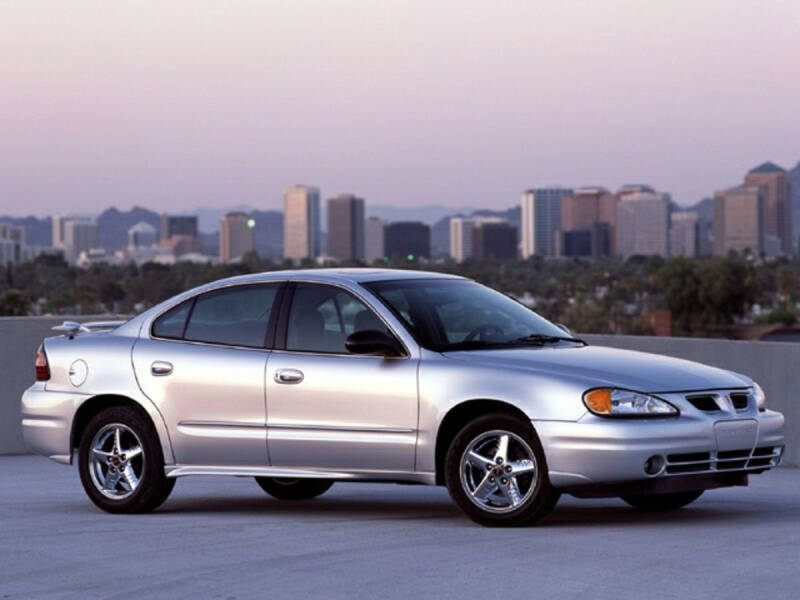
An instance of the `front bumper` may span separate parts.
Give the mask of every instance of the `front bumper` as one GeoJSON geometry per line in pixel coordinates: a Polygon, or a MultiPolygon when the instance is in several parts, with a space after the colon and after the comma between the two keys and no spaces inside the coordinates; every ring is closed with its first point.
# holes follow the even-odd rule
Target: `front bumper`
{"type": "Polygon", "coordinates": [[[671,479],[694,480],[695,489],[744,484],[726,475],[756,473],[778,465],[784,449],[783,416],[774,411],[753,412],[721,418],[697,414],[683,414],[676,418],[652,419],[609,419],[588,414],[576,422],[554,421],[534,421],[533,425],[540,437],[547,461],[551,483],[562,490],[579,493],[603,490],[623,489],[617,484],[634,483],[655,489],[682,486],[676,480],[669,484],[665,480],[671,479]],[[645,471],[645,463],[654,456],[663,458],[663,466],[657,473],[649,474],[645,471]]]}
{"type": "Polygon", "coordinates": [[[37,382],[24,392],[21,402],[22,430],[25,444],[32,452],[44,455],[60,463],[68,464],[72,461],[71,430],[75,410],[86,397],[86,395],[62,392],[46,391],[44,383],[37,382]]]}

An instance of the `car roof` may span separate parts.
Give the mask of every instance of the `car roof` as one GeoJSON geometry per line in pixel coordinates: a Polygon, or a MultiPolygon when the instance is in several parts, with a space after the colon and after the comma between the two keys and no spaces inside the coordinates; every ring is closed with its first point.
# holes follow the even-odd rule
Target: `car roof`
{"type": "Polygon", "coordinates": [[[232,277],[214,282],[215,284],[226,283],[251,283],[260,281],[283,280],[302,280],[338,282],[364,283],[378,281],[405,279],[464,279],[459,276],[436,272],[398,269],[368,268],[315,268],[313,269],[302,269],[280,270],[257,273],[232,277]]]}

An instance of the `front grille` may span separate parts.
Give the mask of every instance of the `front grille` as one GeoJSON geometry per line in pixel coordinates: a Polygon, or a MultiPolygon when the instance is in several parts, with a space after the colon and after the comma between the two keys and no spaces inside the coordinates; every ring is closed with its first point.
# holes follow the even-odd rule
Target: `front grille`
{"type": "Polygon", "coordinates": [[[701,473],[713,471],[754,469],[755,468],[768,468],[776,465],[780,454],[780,448],[770,447],[760,447],[752,450],[746,449],[716,452],[701,452],[677,454],[671,454],[667,456],[667,462],[665,470],[667,474],[680,474],[701,473]]]}
{"type": "Polygon", "coordinates": [[[698,395],[696,396],[691,396],[687,397],[687,401],[691,403],[696,408],[704,412],[715,412],[720,410],[716,400],[716,395],[698,395]]]}
{"type": "MultiPolygon", "coordinates": [[[[725,394],[723,392],[721,396],[716,394],[702,394],[687,396],[686,400],[696,408],[701,411],[711,413],[720,411],[720,406],[718,402],[719,397],[725,398],[725,394]]],[[[731,392],[728,396],[734,409],[738,411],[746,410],[748,408],[750,395],[746,392],[731,392]]]]}

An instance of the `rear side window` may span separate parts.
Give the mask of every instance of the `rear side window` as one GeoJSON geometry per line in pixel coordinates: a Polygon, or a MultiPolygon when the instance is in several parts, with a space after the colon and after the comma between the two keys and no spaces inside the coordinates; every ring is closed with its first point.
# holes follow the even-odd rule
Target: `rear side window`
{"type": "Polygon", "coordinates": [[[279,286],[278,284],[260,284],[227,288],[206,293],[197,298],[184,334],[184,339],[191,341],[258,348],[264,347],[268,324],[279,286]]]}
{"type": "Polygon", "coordinates": [[[193,299],[190,299],[169,310],[156,320],[152,328],[152,334],[157,337],[165,338],[178,339],[182,337],[185,324],[193,299]]]}

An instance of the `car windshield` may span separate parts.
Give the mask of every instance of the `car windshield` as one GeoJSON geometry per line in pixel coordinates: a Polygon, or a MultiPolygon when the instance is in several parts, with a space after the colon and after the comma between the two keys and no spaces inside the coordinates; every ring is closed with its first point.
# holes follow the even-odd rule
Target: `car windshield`
{"type": "Polygon", "coordinates": [[[470,280],[454,279],[406,279],[369,283],[364,286],[375,294],[403,321],[419,343],[424,347],[438,351],[464,350],[547,344],[568,341],[583,343],[512,298],[470,280]]]}

